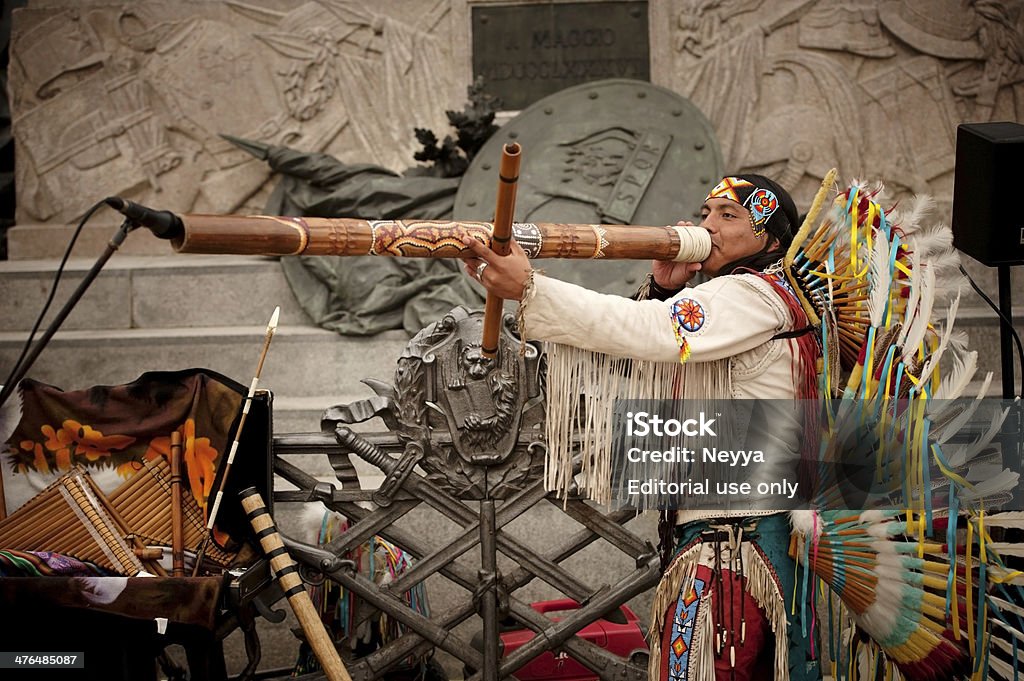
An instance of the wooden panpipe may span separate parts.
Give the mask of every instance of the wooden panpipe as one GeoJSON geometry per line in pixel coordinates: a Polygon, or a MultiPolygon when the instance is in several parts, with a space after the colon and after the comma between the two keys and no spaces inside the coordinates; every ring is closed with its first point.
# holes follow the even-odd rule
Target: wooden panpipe
{"type": "Polygon", "coordinates": [[[127,531],[106,508],[101,498],[97,496],[85,470],[76,466],[38,494],[0,523],[0,547],[28,551],[48,551],[63,554],[94,563],[123,575],[132,576],[142,571],[143,566],[126,539],[127,531]]]}
{"type": "MultiPolygon", "coordinates": [[[[91,562],[124,575],[133,576],[145,568],[135,549],[147,546],[173,546],[171,470],[168,462],[162,458],[142,462],[140,471],[105,497],[84,469],[76,467],[46,488],[0,523],[0,548],[60,553],[91,562]]],[[[187,488],[182,491],[181,511],[184,546],[194,551],[206,536],[204,517],[196,501],[187,488]]],[[[206,560],[225,567],[233,557],[212,545],[206,552],[206,560]]],[[[153,571],[161,571],[154,566],[144,566],[153,571]]]]}
{"type": "MultiPolygon", "coordinates": [[[[157,459],[142,462],[142,468],[132,477],[108,495],[111,504],[123,519],[125,528],[149,546],[173,546],[173,500],[171,466],[163,456],[157,459]]],[[[201,510],[187,486],[182,484],[181,509],[183,543],[186,550],[194,551],[206,536],[205,521],[201,510]]],[[[225,566],[230,562],[231,556],[221,551],[214,545],[207,550],[206,559],[220,566],[225,566]]]]}
{"type": "MultiPolygon", "coordinates": [[[[493,222],[425,220],[367,220],[347,218],[332,218],[182,214],[183,234],[171,240],[175,250],[182,253],[258,255],[321,255],[344,256],[369,255],[411,257],[462,257],[470,255],[462,240],[465,235],[474,238],[491,248],[493,222]]],[[[710,254],[711,240],[707,231],[699,227],[571,224],[553,223],[512,223],[512,235],[531,258],[606,259],[653,259],[702,262],[710,254]]]]}

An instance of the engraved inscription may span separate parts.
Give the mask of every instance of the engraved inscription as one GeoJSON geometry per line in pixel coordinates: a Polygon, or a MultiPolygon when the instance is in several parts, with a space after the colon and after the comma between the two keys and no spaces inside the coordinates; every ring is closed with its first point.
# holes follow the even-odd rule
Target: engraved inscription
{"type": "Polygon", "coordinates": [[[611,78],[650,80],[650,65],[646,2],[559,3],[494,7],[476,7],[472,9],[474,77],[483,76],[491,92],[500,97],[508,111],[521,109],[546,96],[572,85],[611,78]]]}

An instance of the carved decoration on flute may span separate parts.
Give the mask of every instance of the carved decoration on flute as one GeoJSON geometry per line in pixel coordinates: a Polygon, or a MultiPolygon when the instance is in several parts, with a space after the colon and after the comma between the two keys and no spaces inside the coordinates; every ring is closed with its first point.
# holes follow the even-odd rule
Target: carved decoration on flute
{"type": "MultiPolygon", "coordinates": [[[[450,0],[437,0],[426,14],[405,13],[401,20],[351,0],[295,1],[280,11],[233,1],[192,4],[160,3],[54,5],[20,10],[14,16],[9,73],[13,128],[17,152],[18,222],[69,223],[102,195],[119,194],[181,212],[259,212],[269,191],[267,166],[219,137],[222,132],[265,143],[331,153],[348,162],[372,162],[401,171],[414,163],[415,127],[445,127],[444,111],[457,94],[449,68],[435,68],[448,62],[450,0]]],[[[386,2],[382,11],[397,9],[386,2]]]]}
{"type": "Polygon", "coordinates": [[[925,192],[947,202],[951,200],[957,123],[1024,118],[1024,4],[1021,0],[929,0],[862,0],[852,3],[829,0],[674,0],[651,30],[664,32],[659,44],[671,46],[671,57],[652,70],[654,80],[691,98],[710,119],[718,135],[727,168],[768,174],[794,188],[797,201],[806,205],[826,169],[837,164],[845,177],[883,177],[897,194],[925,192]]]}

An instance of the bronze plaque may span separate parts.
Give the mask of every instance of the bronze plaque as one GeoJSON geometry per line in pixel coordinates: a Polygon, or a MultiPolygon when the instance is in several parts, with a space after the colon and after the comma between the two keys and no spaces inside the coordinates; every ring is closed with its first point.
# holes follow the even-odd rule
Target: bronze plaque
{"type": "MultiPolygon", "coordinates": [[[[480,150],[460,183],[453,214],[460,220],[490,220],[494,213],[502,144],[515,141],[522,145],[522,157],[514,218],[518,222],[555,222],[589,224],[673,225],[680,220],[699,222],[701,203],[722,174],[721,156],[711,123],[689,100],[672,91],[640,81],[615,79],[575,86],[541,100],[501,127],[480,150]]],[[[650,269],[650,261],[538,260],[535,266],[556,277],[609,293],[630,295],[650,269]]]]}
{"type": "Polygon", "coordinates": [[[473,74],[484,78],[487,93],[501,97],[505,110],[520,110],[549,95],[568,87],[587,82],[612,78],[625,78],[650,81],[647,2],[617,2],[559,3],[506,6],[477,6],[472,9],[473,74]]]}

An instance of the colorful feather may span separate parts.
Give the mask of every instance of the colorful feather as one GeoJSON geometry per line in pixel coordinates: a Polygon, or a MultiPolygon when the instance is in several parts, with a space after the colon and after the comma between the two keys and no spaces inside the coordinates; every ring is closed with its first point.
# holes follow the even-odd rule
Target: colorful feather
{"type": "MultiPolygon", "coordinates": [[[[835,671],[838,679],[934,681],[982,675],[991,657],[992,669],[1007,662],[991,656],[992,649],[1008,650],[990,622],[1019,633],[1012,623],[997,620],[1003,601],[989,599],[990,585],[1024,583],[1024,576],[1007,568],[999,554],[1024,555],[1024,549],[1010,541],[993,542],[986,528],[1000,522],[1024,528],[1024,516],[986,516],[981,509],[1009,496],[1019,477],[988,452],[1007,412],[987,416],[983,434],[969,443],[955,445],[954,435],[978,419],[979,400],[953,401],[966,393],[977,370],[978,352],[967,350],[966,335],[954,328],[960,304],[958,262],[948,226],[923,225],[935,202],[918,197],[895,219],[875,201],[881,192],[857,183],[839,193],[818,226],[805,222],[786,257],[787,275],[820,326],[826,362],[822,376],[826,418],[814,480],[818,511],[793,512],[794,543],[790,553],[813,571],[842,602],[838,622],[848,616],[871,643],[855,643],[835,671]],[[841,510],[850,481],[836,472],[871,460],[874,493],[863,503],[878,507],[860,511],[841,510]]],[[[986,394],[992,375],[988,374],[978,398],[986,394]]]]}

